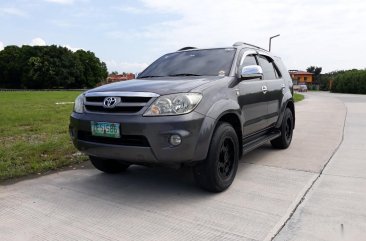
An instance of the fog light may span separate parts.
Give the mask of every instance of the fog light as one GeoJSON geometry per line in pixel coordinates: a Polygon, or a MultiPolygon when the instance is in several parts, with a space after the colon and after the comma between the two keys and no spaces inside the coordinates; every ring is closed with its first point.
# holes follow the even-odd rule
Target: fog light
{"type": "Polygon", "coordinates": [[[172,135],[170,137],[170,144],[172,144],[174,146],[179,146],[177,145],[181,144],[181,136],[180,136],[176,134],[172,135]]]}

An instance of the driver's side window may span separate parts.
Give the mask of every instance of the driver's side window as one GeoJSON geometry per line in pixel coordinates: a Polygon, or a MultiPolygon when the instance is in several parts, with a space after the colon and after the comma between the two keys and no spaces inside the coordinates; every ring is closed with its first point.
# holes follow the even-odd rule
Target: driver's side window
{"type": "Polygon", "coordinates": [[[241,66],[243,67],[251,65],[258,65],[256,59],[254,55],[247,55],[244,59],[241,66]]]}

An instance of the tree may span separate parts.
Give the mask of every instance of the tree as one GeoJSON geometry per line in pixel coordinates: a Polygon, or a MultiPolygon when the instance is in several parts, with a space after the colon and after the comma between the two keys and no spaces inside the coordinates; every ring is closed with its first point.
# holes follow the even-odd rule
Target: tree
{"type": "Polygon", "coordinates": [[[17,46],[7,46],[3,49],[5,50],[0,51],[0,88],[18,88],[21,86],[22,72],[18,70],[20,70],[23,63],[22,64],[21,57],[21,49],[17,46]]]}
{"type": "Polygon", "coordinates": [[[80,50],[73,52],[67,48],[55,45],[49,46],[27,46],[25,45],[21,47],[13,46],[7,46],[4,50],[0,51],[0,88],[32,88],[36,89],[51,88],[89,88],[93,87],[99,82],[104,81],[108,74],[106,64],[96,57],[95,54],[89,51],[80,50]]]}
{"type": "Polygon", "coordinates": [[[83,64],[82,65],[83,69],[81,81],[84,87],[93,87],[98,83],[104,80],[105,80],[108,75],[108,73],[107,68],[105,63],[100,61],[99,58],[95,57],[94,53],[89,51],[79,50],[74,53],[78,56],[79,61],[83,64]]]}
{"type": "Polygon", "coordinates": [[[319,81],[319,77],[322,71],[322,67],[312,66],[309,67],[305,70],[310,73],[313,73],[314,75],[314,83],[317,83],[318,85],[319,81]]]}

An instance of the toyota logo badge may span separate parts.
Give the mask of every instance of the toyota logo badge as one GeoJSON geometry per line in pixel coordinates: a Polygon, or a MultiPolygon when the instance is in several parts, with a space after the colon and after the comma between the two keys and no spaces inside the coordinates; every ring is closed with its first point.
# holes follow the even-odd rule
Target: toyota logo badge
{"type": "Polygon", "coordinates": [[[106,97],[104,100],[103,104],[105,108],[114,108],[119,102],[120,104],[121,99],[118,97],[106,97]]]}

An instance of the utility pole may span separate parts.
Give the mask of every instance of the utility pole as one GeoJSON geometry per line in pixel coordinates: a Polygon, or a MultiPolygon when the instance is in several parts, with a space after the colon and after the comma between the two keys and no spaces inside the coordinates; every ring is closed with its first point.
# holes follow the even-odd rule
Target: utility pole
{"type": "Polygon", "coordinates": [[[269,51],[271,51],[271,43],[272,39],[280,36],[280,34],[277,34],[277,35],[270,37],[269,42],[269,51]]]}

